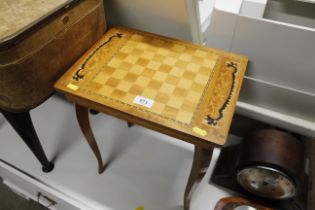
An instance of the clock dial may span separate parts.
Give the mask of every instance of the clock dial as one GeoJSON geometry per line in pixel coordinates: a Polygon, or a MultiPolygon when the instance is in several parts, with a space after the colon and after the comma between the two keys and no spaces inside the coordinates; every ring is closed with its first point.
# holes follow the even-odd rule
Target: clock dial
{"type": "Polygon", "coordinates": [[[246,190],[258,196],[267,198],[276,199],[284,199],[289,198],[294,196],[296,192],[296,187],[293,181],[285,174],[278,170],[267,167],[262,167],[256,166],[258,167],[249,167],[242,170],[238,172],[237,179],[239,184],[246,190]]]}

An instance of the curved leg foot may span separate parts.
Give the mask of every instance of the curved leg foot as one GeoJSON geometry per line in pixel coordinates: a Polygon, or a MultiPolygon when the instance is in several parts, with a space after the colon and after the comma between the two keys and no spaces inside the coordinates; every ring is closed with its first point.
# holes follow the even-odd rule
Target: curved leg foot
{"type": "Polygon", "coordinates": [[[134,126],[134,124],[133,123],[127,122],[128,129],[129,128],[134,126]]]}
{"type": "Polygon", "coordinates": [[[50,165],[44,166],[42,167],[42,171],[46,173],[47,173],[51,172],[54,168],[54,164],[52,163],[48,164],[50,165]]]}
{"type": "Polygon", "coordinates": [[[1,110],[1,111],[5,117],[11,125],[20,136],[42,165],[44,173],[45,172],[49,172],[53,170],[53,163],[49,162],[42,147],[36,132],[30,116],[29,112],[14,113],[1,110]]]}
{"type": "Polygon", "coordinates": [[[92,109],[91,108],[89,112],[91,113],[89,114],[95,115],[99,114],[99,111],[92,109]]]}
{"type": "Polygon", "coordinates": [[[213,150],[214,149],[204,149],[198,146],[195,146],[195,150],[193,162],[191,171],[186,188],[184,196],[184,210],[189,210],[190,208],[190,202],[191,196],[193,192],[197,187],[206,173],[211,161],[213,150]]]}
{"type": "Polygon", "coordinates": [[[99,168],[98,170],[99,174],[103,173],[105,169],[105,167],[103,163],[100,151],[91,128],[88,114],[89,110],[88,108],[76,104],[76,113],[78,122],[81,129],[89,145],[94,153],[95,156],[98,162],[98,166],[99,168]]]}

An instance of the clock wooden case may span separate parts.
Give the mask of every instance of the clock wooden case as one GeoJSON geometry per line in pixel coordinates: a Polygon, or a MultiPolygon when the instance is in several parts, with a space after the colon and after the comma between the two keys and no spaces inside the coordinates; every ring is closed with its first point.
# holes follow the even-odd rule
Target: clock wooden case
{"type": "Polygon", "coordinates": [[[303,144],[300,140],[285,132],[277,130],[266,129],[254,132],[246,138],[240,143],[228,146],[223,148],[211,178],[212,182],[223,187],[239,192],[275,208],[290,210],[307,210],[307,188],[308,180],[305,171],[305,161],[303,144]]]}

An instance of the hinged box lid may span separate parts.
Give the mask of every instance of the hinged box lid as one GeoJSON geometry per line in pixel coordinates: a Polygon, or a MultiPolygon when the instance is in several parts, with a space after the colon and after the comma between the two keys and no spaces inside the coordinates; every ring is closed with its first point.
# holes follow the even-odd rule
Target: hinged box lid
{"type": "Polygon", "coordinates": [[[71,4],[80,1],[78,0],[34,0],[4,0],[0,2],[0,45],[4,45],[9,42],[11,42],[18,38],[19,36],[35,27],[52,15],[61,10],[69,8],[71,4]]]}

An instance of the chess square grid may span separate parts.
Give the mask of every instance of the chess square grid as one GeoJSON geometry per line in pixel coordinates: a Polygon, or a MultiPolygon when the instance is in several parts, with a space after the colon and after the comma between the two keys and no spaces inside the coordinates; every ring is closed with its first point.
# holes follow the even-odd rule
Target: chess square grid
{"type": "MultiPolygon", "coordinates": [[[[203,95],[206,91],[218,59],[218,55],[209,53],[198,48],[149,36],[145,36],[136,33],[131,36],[111,58],[106,61],[84,88],[86,90],[107,99],[119,101],[121,103],[138,108],[182,124],[189,124],[192,120],[203,95]],[[154,101],[153,106],[149,108],[134,103],[134,99],[138,96],[150,99],[154,101]]],[[[93,63],[88,63],[86,68],[93,68],[93,63]]]]}

